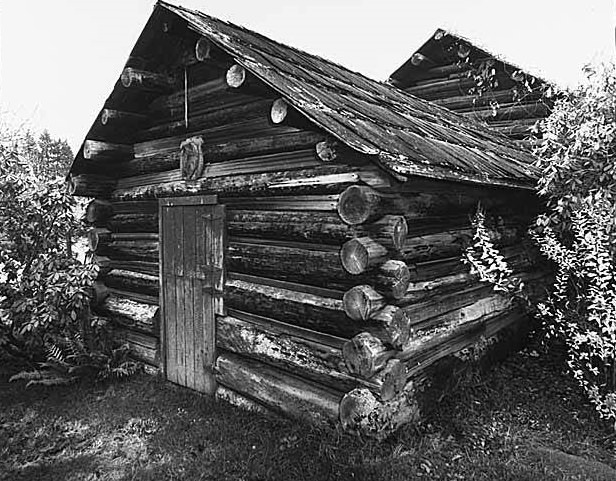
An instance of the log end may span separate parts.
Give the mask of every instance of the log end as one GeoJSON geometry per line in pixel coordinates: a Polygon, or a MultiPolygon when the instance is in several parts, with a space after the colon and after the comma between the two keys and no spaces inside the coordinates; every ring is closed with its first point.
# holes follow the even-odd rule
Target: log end
{"type": "Polygon", "coordinates": [[[408,225],[406,220],[404,216],[392,216],[391,223],[392,221],[392,242],[395,249],[400,250],[404,244],[405,239],[408,237],[408,225]]]}
{"type": "Polygon", "coordinates": [[[195,49],[195,57],[199,62],[203,62],[212,58],[212,43],[207,38],[203,37],[196,42],[195,49]]]}
{"type": "Polygon", "coordinates": [[[289,110],[289,105],[284,99],[280,98],[274,101],[271,108],[270,114],[270,118],[273,124],[279,125],[283,123],[287,117],[289,110]]]}
{"type": "Polygon", "coordinates": [[[357,225],[362,224],[373,218],[378,207],[378,195],[368,187],[364,186],[353,185],[348,187],[340,196],[338,203],[337,210],[339,215],[344,222],[351,225],[357,225]]]}
{"type": "Polygon", "coordinates": [[[352,239],[346,242],[343,246],[340,252],[341,262],[345,270],[351,274],[356,275],[363,273],[370,267],[385,261],[387,254],[387,249],[377,242],[368,237],[361,237],[352,239]]]}
{"type": "Polygon", "coordinates": [[[375,311],[384,306],[385,302],[384,298],[369,285],[360,285],[352,288],[345,292],[343,299],[343,306],[347,316],[356,321],[365,321],[369,319],[375,311]]]}
{"type": "Polygon", "coordinates": [[[379,267],[379,275],[377,276],[377,280],[388,296],[390,296],[395,299],[401,299],[405,294],[410,284],[411,274],[410,270],[405,262],[398,260],[388,260],[379,267]]]}
{"type": "Polygon", "coordinates": [[[245,82],[247,77],[247,73],[244,67],[236,64],[229,68],[226,74],[226,79],[227,85],[231,88],[237,89],[241,87],[245,82]]]}
{"type": "Polygon", "coordinates": [[[134,76],[134,71],[132,68],[128,67],[123,70],[121,75],[120,78],[121,84],[126,88],[130,88],[132,84],[134,76]]]}
{"type": "Polygon", "coordinates": [[[317,143],[315,148],[316,148],[317,157],[324,162],[331,162],[336,160],[338,156],[336,148],[334,143],[330,141],[325,140],[317,143]]]}
{"type": "Polygon", "coordinates": [[[377,360],[378,356],[386,351],[386,348],[380,340],[371,334],[363,331],[344,343],[342,350],[345,363],[350,373],[358,375],[367,379],[374,375],[377,369],[377,360]]]}

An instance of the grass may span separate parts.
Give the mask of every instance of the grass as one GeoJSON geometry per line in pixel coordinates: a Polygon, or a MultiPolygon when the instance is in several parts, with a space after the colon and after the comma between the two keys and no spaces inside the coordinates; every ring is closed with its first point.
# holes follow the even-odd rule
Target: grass
{"type": "Polygon", "coordinates": [[[611,426],[601,423],[554,358],[532,356],[528,352],[515,355],[482,376],[471,375],[445,397],[421,426],[405,428],[386,442],[379,443],[344,434],[337,429],[312,427],[278,417],[247,413],[224,403],[218,403],[145,374],[119,384],[84,384],[63,388],[25,387],[24,383],[7,383],[12,370],[5,364],[0,369],[0,480],[245,480],[415,480],[616,480],[616,437],[611,426]]]}

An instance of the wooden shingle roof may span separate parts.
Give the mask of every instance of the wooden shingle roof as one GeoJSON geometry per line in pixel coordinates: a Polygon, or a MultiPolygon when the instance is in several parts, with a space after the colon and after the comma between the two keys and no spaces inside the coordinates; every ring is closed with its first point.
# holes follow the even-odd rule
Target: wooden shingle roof
{"type": "Polygon", "coordinates": [[[301,113],[342,142],[360,153],[375,156],[382,167],[400,176],[421,176],[439,179],[516,187],[533,188],[538,173],[532,166],[534,158],[528,153],[519,149],[507,139],[480,125],[450,111],[408,94],[388,84],[375,81],[322,58],[276,42],[250,30],[211,17],[199,12],[159,1],[157,5],[185,19],[189,28],[204,36],[233,57],[235,61],[279,93],[301,113]]]}

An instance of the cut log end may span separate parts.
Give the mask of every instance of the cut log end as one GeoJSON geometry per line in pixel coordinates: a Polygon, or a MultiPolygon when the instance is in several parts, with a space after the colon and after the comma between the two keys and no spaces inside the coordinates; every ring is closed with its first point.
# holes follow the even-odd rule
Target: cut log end
{"type": "Polygon", "coordinates": [[[236,64],[229,68],[226,74],[226,80],[227,84],[230,88],[239,89],[245,82],[247,77],[247,73],[244,67],[236,64]]]}
{"type": "Polygon", "coordinates": [[[379,272],[376,279],[377,287],[379,289],[386,295],[395,299],[400,299],[404,296],[409,286],[411,277],[411,273],[409,268],[404,261],[397,260],[389,260],[379,266],[379,272]]]}
{"type": "Polygon", "coordinates": [[[195,57],[199,62],[203,62],[212,58],[212,43],[208,39],[203,37],[198,40],[195,46],[195,57]]]}
{"type": "Polygon", "coordinates": [[[379,203],[380,199],[379,194],[368,187],[355,185],[347,188],[340,196],[338,203],[338,214],[345,223],[352,225],[359,225],[379,217],[379,203]]]}
{"type": "Polygon", "coordinates": [[[351,274],[356,275],[360,274],[366,271],[369,267],[380,264],[386,260],[387,253],[387,249],[380,244],[367,237],[362,237],[349,240],[343,246],[340,253],[341,262],[345,270],[351,274]]]}
{"type": "Polygon", "coordinates": [[[277,99],[273,102],[270,113],[270,118],[273,124],[282,124],[285,120],[287,116],[289,111],[289,107],[287,102],[283,99],[277,99]]]}
{"type": "Polygon", "coordinates": [[[373,316],[373,320],[380,324],[380,329],[383,333],[381,336],[387,343],[396,349],[400,349],[409,341],[411,333],[411,322],[410,318],[404,310],[398,307],[389,305],[384,308],[373,316]]]}
{"type": "Polygon", "coordinates": [[[383,296],[374,290],[371,286],[365,285],[360,285],[354,287],[346,292],[343,297],[343,305],[346,315],[355,321],[364,321],[370,319],[372,315],[385,306],[385,300],[383,296]]]}
{"type": "Polygon", "coordinates": [[[384,355],[387,351],[385,345],[377,338],[371,334],[366,332],[362,332],[345,343],[342,350],[345,363],[349,372],[360,376],[367,379],[373,376],[376,372],[382,368],[387,360],[384,355]]]}
{"type": "Polygon", "coordinates": [[[400,250],[404,243],[404,242],[408,235],[408,225],[405,217],[401,216],[391,216],[392,228],[392,241],[395,248],[400,250]]]}

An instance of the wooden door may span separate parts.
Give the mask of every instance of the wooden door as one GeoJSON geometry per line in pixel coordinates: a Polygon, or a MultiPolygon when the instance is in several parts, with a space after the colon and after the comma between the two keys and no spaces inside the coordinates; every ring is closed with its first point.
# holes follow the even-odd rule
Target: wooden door
{"type": "Polygon", "coordinates": [[[164,374],[168,380],[201,392],[213,394],[216,388],[212,370],[215,359],[215,315],[222,312],[224,233],[224,207],[216,203],[216,196],[161,199],[159,209],[161,269],[161,351],[164,374]]]}

